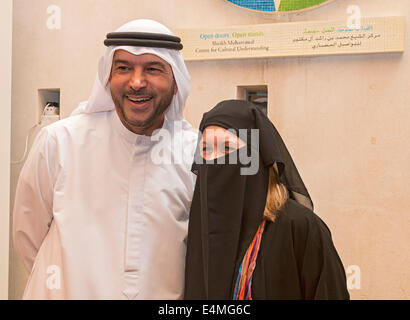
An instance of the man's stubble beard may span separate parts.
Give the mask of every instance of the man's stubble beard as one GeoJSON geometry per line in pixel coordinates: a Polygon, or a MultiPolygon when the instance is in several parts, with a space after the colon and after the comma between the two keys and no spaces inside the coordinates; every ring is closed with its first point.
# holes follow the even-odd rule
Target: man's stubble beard
{"type": "MultiPolygon", "coordinates": [[[[122,116],[124,120],[129,127],[129,129],[137,128],[142,131],[150,128],[154,125],[155,121],[159,121],[159,119],[163,119],[166,112],[170,106],[172,101],[174,97],[175,85],[174,81],[167,95],[163,97],[153,109],[147,119],[142,121],[131,120],[124,111],[124,105],[119,101],[115,97],[111,91],[112,98],[116,109],[122,116]]],[[[135,91],[131,94],[142,95],[146,94],[146,90],[135,91]]],[[[124,95],[123,102],[126,98],[124,95]]],[[[151,102],[154,103],[154,101],[151,102]]]]}

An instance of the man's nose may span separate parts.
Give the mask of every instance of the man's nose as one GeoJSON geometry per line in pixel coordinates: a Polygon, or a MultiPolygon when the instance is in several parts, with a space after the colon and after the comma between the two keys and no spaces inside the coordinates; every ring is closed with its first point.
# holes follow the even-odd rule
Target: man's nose
{"type": "Polygon", "coordinates": [[[147,83],[147,81],[145,73],[140,69],[135,69],[132,74],[130,80],[130,87],[135,90],[139,90],[141,88],[146,87],[147,83]]]}

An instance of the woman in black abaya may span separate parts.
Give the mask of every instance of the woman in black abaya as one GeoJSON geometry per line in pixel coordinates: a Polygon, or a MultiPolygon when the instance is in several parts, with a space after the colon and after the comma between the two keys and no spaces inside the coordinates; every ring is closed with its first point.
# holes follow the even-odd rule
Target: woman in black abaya
{"type": "Polygon", "coordinates": [[[273,125],[257,106],[249,102],[229,99],[220,103],[210,111],[204,114],[200,127],[203,137],[199,143],[193,170],[198,176],[190,214],[186,262],[185,299],[240,299],[349,299],[344,268],[332,241],[328,227],[313,211],[313,203],[286,147],[273,125]],[[257,162],[257,170],[250,175],[243,172],[256,164],[251,162],[257,162]],[[254,130],[258,130],[259,141],[252,141],[254,130]],[[250,164],[243,163],[244,154],[252,159],[250,164]],[[235,165],[232,160],[239,159],[235,165]]]}

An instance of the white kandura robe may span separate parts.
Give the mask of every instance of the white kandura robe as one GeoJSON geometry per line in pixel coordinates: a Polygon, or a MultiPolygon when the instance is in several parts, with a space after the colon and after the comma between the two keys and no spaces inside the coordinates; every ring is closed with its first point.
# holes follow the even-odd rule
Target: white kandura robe
{"type": "MultiPolygon", "coordinates": [[[[150,137],[133,134],[123,126],[115,111],[82,114],[62,120],[43,129],[37,137],[21,174],[17,188],[14,212],[14,245],[25,265],[31,272],[23,298],[28,299],[179,299],[183,296],[186,243],[189,209],[196,177],[191,171],[190,163],[155,165],[150,157],[154,143],[150,137]]],[[[182,141],[185,150],[194,150],[197,137],[193,132],[182,141]]],[[[166,119],[163,128],[168,129],[173,125],[166,119]]]]}

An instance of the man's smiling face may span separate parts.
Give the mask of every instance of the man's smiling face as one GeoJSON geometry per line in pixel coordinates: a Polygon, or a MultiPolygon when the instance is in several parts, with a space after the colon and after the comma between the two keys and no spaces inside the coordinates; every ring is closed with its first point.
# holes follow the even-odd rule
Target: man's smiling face
{"type": "Polygon", "coordinates": [[[114,102],[118,116],[124,125],[131,131],[138,134],[151,135],[154,130],[162,127],[166,111],[170,105],[174,96],[177,92],[177,88],[171,67],[164,59],[152,54],[135,55],[123,50],[117,50],[114,55],[111,73],[109,80],[112,98],[114,102]]]}

